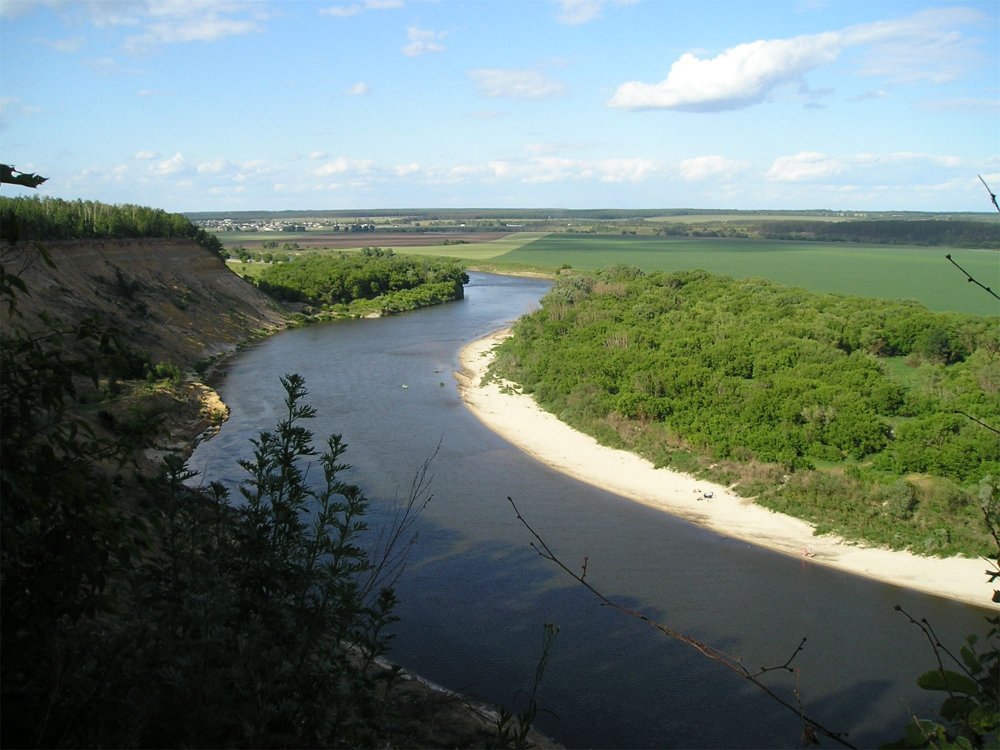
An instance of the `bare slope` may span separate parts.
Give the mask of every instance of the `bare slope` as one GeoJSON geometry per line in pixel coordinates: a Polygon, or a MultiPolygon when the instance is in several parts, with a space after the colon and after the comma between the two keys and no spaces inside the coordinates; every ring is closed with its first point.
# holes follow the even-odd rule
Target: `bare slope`
{"type": "Polygon", "coordinates": [[[4,248],[5,265],[21,273],[31,295],[20,299],[19,306],[29,320],[36,317],[33,313],[44,312],[57,320],[74,321],[96,313],[105,324],[117,329],[125,342],[136,350],[149,353],[153,362],[169,362],[188,369],[200,360],[234,351],[239,343],[260,332],[268,332],[283,326],[283,314],[269,298],[228,269],[223,260],[189,240],[140,239],[96,241],[46,241],[41,243],[55,266],[49,268],[31,242],[4,248]]]}

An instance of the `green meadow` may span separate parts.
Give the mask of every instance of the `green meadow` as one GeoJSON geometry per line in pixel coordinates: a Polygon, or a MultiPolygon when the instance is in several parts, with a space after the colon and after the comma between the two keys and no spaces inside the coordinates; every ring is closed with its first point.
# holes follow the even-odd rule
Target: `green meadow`
{"type": "MultiPolygon", "coordinates": [[[[995,289],[1000,288],[1000,253],[995,251],[946,248],[729,239],[684,239],[548,234],[513,249],[494,243],[476,246],[477,260],[486,256],[486,248],[493,246],[498,251],[488,259],[500,271],[506,266],[554,269],[567,266],[577,269],[592,270],[619,264],[634,266],[647,272],[700,269],[737,278],[759,277],[820,292],[830,292],[891,299],[915,299],[932,310],[991,315],[1000,314],[1000,305],[990,296],[970,283],[944,256],[948,254],[980,282],[995,289]]],[[[465,246],[452,247],[449,254],[465,257],[465,246]]]]}
{"type": "MultiPolygon", "coordinates": [[[[482,271],[553,273],[564,266],[582,270],[595,270],[613,265],[631,265],[648,272],[698,269],[735,278],[762,278],[811,290],[878,298],[916,300],[929,309],[985,315],[1000,315],[1000,303],[973,285],[944,257],[949,253],[972,277],[995,290],[1000,289],[1000,252],[992,250],[843,243],[708,238],[703,239],[531,232],[519,232],[488,242],[467,242],[393,248],[398,254],[457,258],[482,271]]],[[[360,248],[324,250],[303,247],[292,255],[334,252],[351,252],[360,248]]],[[[230,261],[235,270],[245,275],[256,276],[254,264],[243,265],[230,261]]]]}

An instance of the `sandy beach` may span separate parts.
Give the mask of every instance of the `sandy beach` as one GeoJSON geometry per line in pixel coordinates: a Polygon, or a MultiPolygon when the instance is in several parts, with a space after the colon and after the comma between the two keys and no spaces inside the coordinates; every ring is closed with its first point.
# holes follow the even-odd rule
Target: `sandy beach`
{"type": "Polygon", "coordinates": [[[986,573],[990,563],[983,559],[922,557],[906,552],[858,546],[829,535],[814,536],[811,523],[768,510],[734,494],[724,487],[667,469],[657,469],[650,462],[634,454],[600,445],[596,440],[567,426],[553,415],[541,409],[530,396],[503,391],[499,383],[481,384],[482,378],[492,358],[492,349],[510,333],[503,329],[465,346],[460,353],[460,370],[455,374],[463,402],[484,425],[551,468],[593,485],[714,530],[722,534],[818,564],[986,608],[996,607],[990,602],[993,590],[986,573]]]}

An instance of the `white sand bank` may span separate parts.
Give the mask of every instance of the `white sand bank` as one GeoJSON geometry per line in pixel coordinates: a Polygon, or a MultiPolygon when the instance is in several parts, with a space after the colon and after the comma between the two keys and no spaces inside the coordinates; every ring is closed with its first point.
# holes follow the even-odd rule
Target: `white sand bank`
{"type": "Polygon", "coordinates": [[[920,557],[911,553],[850,545],[833,536],[814,536],[812,524],[769,510],[737,496],[723,487],[671,470],[654,468],[651,462],[630,453],[600,445],[592,438],[573,429],[539,407],[531,396],[502,392],[498,384],[481,385],[482,377],[492,358],[492,349],[510,333],[505,329],[468,344],[460,353],[460,371],[456,374],[462,399],[479,420],[500,436],[556,470],[619,495],[675,515],[725,535],[851,573],[988,608],[996,606],[990,602],[993,590],[986,573],[990,563],[984,559],[920,557]]]}

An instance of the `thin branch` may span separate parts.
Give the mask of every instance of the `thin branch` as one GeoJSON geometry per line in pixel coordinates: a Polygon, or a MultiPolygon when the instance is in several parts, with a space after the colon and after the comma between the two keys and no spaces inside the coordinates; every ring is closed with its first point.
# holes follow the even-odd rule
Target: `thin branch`
{"type": "Polygon", "coordinates": [[[586,580],[587,562],[585,557],[582,574],[575,573],[554,553],[544,540],[530,525],[522,515],[512,498],[508,496],[508,501],[514,509],[517,518],[534,538],[531,547],[543,558],[555,564],[595,596],[601,604],[647,624],[669,637],[684,643],[753,684],[773,700],[799,717],[804,725],[803,738],[815,743],[817,735],[823,735],[848,748],[856,748],[845,739],[846,734],[830,730],[805,714],[800,701],[797,707],[780,696],[758,679],[761,674],[778,669],[792,671],[791,662],[802,649],[805,639],[799,645],[789,659],[780,667],[763,668],[757,673],[750,673],[742,663],[709,645],[657,621],[644,614],[613,601],[586,580]]]}
{"type": "Polygon", "coordinates": [[[990,196],[992,202],[995,208],[1000,212],[1000,204],[998,204],[997,194],[994,194],[981,175],[977,175],[986,188],[990,196]]]}
{"type": "Polygon", "coordinates": [[[997,434],[1000,434],[1000,429],[995,428],[990,425],[983,422],[977,418],[965,412],[960,410],[956,410],[956,413],[964,416],[972,421],[989,430],[997,434]]]}
{"type": "Polygon", "coordinates": [[[945,257],[966,276],[968,282],[973,283],[981,288],[998,300],[1000,300],[1000,296],[989,287],[985,286],[973,277],[952,258],[951,254],[946,254],[945,257]]]}

